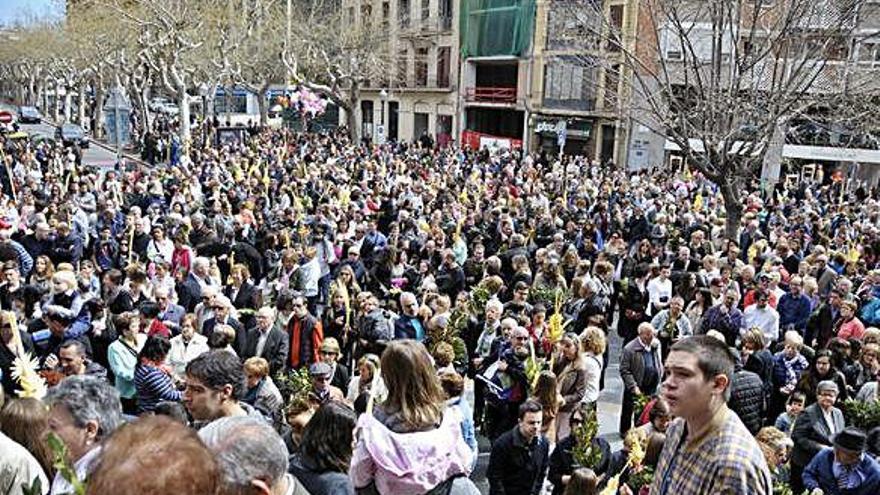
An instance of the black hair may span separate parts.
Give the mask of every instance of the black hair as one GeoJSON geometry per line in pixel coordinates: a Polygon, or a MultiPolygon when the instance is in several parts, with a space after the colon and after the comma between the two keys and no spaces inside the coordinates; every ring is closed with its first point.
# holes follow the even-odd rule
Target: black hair
{"type": "MultiPolygon", "coordinates": [[[[193,377],[209,388],[218,390],[230,384],[233,388],[233,397],[237,399],[241,397],[245,387],[245,375],[239,358],[230,352],[223,350],[212,350],[193,359],[187,366],[185,371],[187,376],[193,377]]],[[[211,335],[218,335],[218,331],[211,335]]]]}
{"type": "Polygon", "coordinates": [[[227,334],[223,332],[214,331],[207,339],[207,344],[210,349],[224,349],[231,344],[231,340],[227,334]]]}
{"type": "Polygon", "coordinates": [[[138,309],[139,313],[147,318],[155,318],[159,316],[160,310],[159,306],[155,302],[149,301],[144,301],[139,305],[138,309]]]}
{"type": "Polygon", "coordinates": [[[80,355],[85,356],[87,355],[87,350],[85,346],[81,341],[73,339],[64,341],[59,348],[62,349],[71,348],[75,348],[80,355]]]}
{"type": "Polygon", "coordinates": [[[543,407],[540,402],[534,399],[529,399],[519,406],[518,413],[518,418],[523,419],[526,413],[531,413],[543,412],[543,407]]]}
{"type": "Polygon", "coordinates": [[[353,430],[357,420],[356,412],[340,401],[328,401],[322,405],[310,420],[304,430],[300,445],[300,450],[304,458],[311,464],[315,466],[315,471],[322,473],[327,472],[348,473],[352,453],[353,430]]]}
{"type": "Polygon", "coordinates": [[[145,359],[156,362],[162,362],[169,352],[171,346],[169,341],[165,337],[158,335],[154,335],[148,337],[143,347],[138,354],[138,360],[145,359]]]}

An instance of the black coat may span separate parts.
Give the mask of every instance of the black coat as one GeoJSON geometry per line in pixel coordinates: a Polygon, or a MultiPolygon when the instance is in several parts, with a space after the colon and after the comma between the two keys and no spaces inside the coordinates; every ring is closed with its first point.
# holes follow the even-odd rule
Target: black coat
{"type": "MultiPolygon", "coordinates": [[[[559,442],[550,457],[549,464],[548,480],[553,486],[552,495],[562,495],[565,490],[565,486],[562,482],[562,476],[567,475],[571,475],[575,467],[575,462],[573,456],[573,451],[576,441],[575,436],[571,435],[559,442]]],[[[598,437],[593,439],[593,446],[598,448],[601,453],[601,458],[598,464],[593,469],[597,476],[601,476],[609,471],[612,456],[610,446],[606,440],[598,437]]]]}
{"type": "Polygon", "coordinates": [[[178,296],[178,303],[185,308],[187,312],[194,312],[196,305],[201,301],[201,287],[199,284],[197,279],[191,274],[187,276],[184,282],[178,284],[176,288],[178,296]]]}
{"type": "Polygon", "coordinates": [[[269,363],[270,371],[270,375],[275,376],[278,372],[282,372],[286,369],[290,347],[288,334],[284,331],[276,327],[270,329],[261,353],[257,356],[256,351],[260,330],[254,327],[247,330],[241,355],[242,361],[251,357],[264,357],[269,363]]]}
{"type": "Polygon", "coordinates": [[[754,372],[742,370],[735,373],[731,389],[731,394],[728,405],[739,417],[748,430],[754,435],[761,429],[766,404],[764,386],[760,377],[754,372]]]}
{"type": "MultiPolygon", "coordinates": [[[[231,345],[237,354],[241,355],[245,345],[245,331],[240,322],[229,316],[225,324],[231,326],[235,332],[235,337],[231,345]]],[[[212,317],[204,322],[201,332],[207,339],[213,334],[215,328],[218,323],[215,317],[212,317]]]]}
{"type": "Polygon", "coordinates": [[[487,474],[490,485],[490,495],[538,495],[541,491],[543,483],[549,464],[549,444],[545,437],[539,436],[532,441],[531,445],[526,445],[518,425],[504,433],[494,442],[491,452],[487,474]]]}
{"type": "Polygon", "coordinates": [[[769,400],[773,387],[773,375],[774,363],[772,354],[768,349],[764,349],[755,352],[749,356],[744,365],[744,369],[755,373],[759,376],[764,386],[765,399],[769,400]]]}
{"type": "MultiPolygon", "coordinates": [[[[791,465],[805,467],[823,447],[831,447],[833,435],[829,429],[819,404],[814,404],[804,409],[795,422],[791,437],[794,443],[791,455],[791,465]]],[[[832,408],[832,416],[836,432],[841,431],[845,426],[843,414],[838,408],[832,408]]]]}

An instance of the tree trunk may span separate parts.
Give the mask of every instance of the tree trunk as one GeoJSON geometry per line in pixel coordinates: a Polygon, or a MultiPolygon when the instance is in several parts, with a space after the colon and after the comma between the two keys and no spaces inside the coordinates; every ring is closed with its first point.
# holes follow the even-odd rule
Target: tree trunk
{"type": "Polygon", "coordinates": [[[105,101],[105,92],[102,79],[98,78],[95,82],[95,106],[93,122],[94,120],[94,128],[92,131],[94,136],[99,139],[104,137],[104,111],[103,109],[105,101]]]}
{"type": "Polygon", "coordinates": [[[269,103],[267,100],[268,84],[264,84],[259,90],[258,97],[258,105],[260,116],[260,126],[265,128],[268,124],[268,113],[269,103]]]}
{"type": "Polygon", "coordinates": [[[349,96],[348,101],[339,103],[340,107],[346,109],[347,120],[349,128],[349,136],[353,142],[357,143],[361,137],[362,139],[361,132],[357,125],[357,121],[356,112],[359,106],[359,86],[357,82],[353,82],[349,91],[349,96]]]}
{"type": "Polygon", "coordinates": [[[54,96],[55,98],[53,108],[53,118],[56,123],[60,120],[61,112],[62,100],[60,92],[62,88],[62,86],[56,78],[54,85],[54,96]]]}
{"type": "Polygon", "coordinates": [[[730,240],[737,241],[741,219],[743,215],[742,194],[744,191],[735,184],[727,181],[725,184],[718,184],[723,197],[726,214],[725,233],[725,237],[730,240]]]}
{"type": "Polygon", "coordinates": [[[70,122],[72,118],[73,88],[65,83],[64,87],[65,91],[64,102],[64,118],[65,122],[70,122]]]}
{"type": "Polygon", "coordinates": [[[94,133],[94,129],[89,129],[90,126],[87,126],[86,113],[87,96],[86,94],[87,88],[85,84],[81,84],[78,89],[78,103],[77,120],[79,125],[85,129],[87,129],[94,133]]]}
{"type": "Polygon", "coordinates": [[[24,102],[28,105],[34,105],[35,99],[35,92],[36,79],[35,75],[32,71],[28,76],[27,91],[24,102]]]}
{"type": "Polygon", "coordinates": [[[178,87],[178,92],[177,102],[179,109],[179,135],[182,144],[185,150],[188,150],[191,137],[190,115],[189,98],[185,87],[178,87]]]}

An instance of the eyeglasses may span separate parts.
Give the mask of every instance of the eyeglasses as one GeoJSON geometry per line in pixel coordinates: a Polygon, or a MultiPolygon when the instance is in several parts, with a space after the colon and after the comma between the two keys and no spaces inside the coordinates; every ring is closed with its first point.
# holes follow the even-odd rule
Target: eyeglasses
{"type": "Polygon", "coordinates": [[[528,337],[526,336],[516,336],[515,335],[514,340],[519,341],[523,341],[528,340],[528,337]]]}
{"type": "Polygon", "coordinates": [[[322,355],[329,356],[333,356],[338,355],[338,353],[334,351],[320,351],[321,356],[322,355]]]}
{"type": "Polygon", "coordinates": [[[10,329],[13,327],[9,324],[0,324],[0,329],[10,329]]]}

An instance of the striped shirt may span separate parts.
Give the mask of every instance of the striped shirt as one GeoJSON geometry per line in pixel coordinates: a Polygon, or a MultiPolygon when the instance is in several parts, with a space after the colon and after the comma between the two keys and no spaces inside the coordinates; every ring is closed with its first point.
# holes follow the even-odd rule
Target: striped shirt
{"type": "Polygon", "coordinates": [[[670,424],[664,446],[649,495],[708,495],[712,494],[737,495],[772,495],[772,480],[764,457],[756,441],[735,413],[723,405],[703,431],[697,433],[691,438],[687,438],[686,420],[679,418],[670,424]]]}
{"type": "Polygon", "coordinates": [[[175,388],[172,378],[162,370],[151,365],[139,364],[135,370],[135,384],[137,391],[137,397],[138,415],[147,412],[152,412],[160,402],[169,401],[174,401],[178,402],[182,400],[182,393],[175,388]]]}

